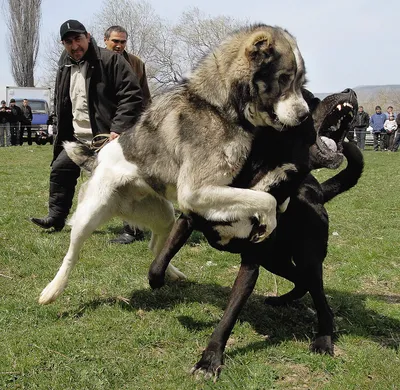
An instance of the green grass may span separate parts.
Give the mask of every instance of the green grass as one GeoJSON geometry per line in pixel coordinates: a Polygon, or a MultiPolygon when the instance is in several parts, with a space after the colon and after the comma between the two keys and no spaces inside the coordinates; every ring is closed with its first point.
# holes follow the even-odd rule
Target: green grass
{"type": "MultiPolygon", "coordinates": [[[[94,233],[86,243],[66,291],[55,303],[41,307],[37,302],[40,292],[55,275],[68,246],[69,228],[58,234],[50,234],[29,223],[28,216],[43,216],[47,213],[48,181],[51,146],[25,146],[0,150],[0,389],[304,389],[400,389],[399,353],[400,331],[400,264],[399,257],[400,197],[399,172],[400,154],[365,152],[365,172],[357,187],[329,203],[330,237],[329,253],[325,262],[325,282],[329,301],[335,313],[337,326],[336,354],[334,358],[310,354],[308,347],[316,329],[316,319],[308,295],[297,308],[271,308],[263,305],[264,295],[276,293],[281,294],[292,288],[290,283],[262,271],[254,293],[245,307],[229,341],[225,357],[226,367],[217,384],[194,378],[187,373],[198,359],[222,313],[239,265],[239,256],[214,251],[198,234],[178,255],[174,262],[189,278],[187,282],[169,284],[159,291],[151,291],[147,282],[147,271],[152,258],[145,241],[126,246],[111,245],[107,243],[121,227],[121,221],[113,220],[94,233]]],[[[316,174],[321,181],[333,173],[322,169],[316,174]]]]}

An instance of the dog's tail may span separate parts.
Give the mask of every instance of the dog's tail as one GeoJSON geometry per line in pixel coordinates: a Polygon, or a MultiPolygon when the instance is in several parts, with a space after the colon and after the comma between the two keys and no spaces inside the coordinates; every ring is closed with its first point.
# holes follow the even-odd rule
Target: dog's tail
{"type": "Polygon", "coordinates": [[[364,164],[364,160],[363,155],[359,148],[354,143],[348,142],[343,142],[343,153],[347,160],[347,167],[331,178],[322,183],[321,183],[324,199],[324,203],[328,202],[336,196],[350,189],[356,185],[363,172],[364,164]]]}
{"type": "Polygon", "coordinates": [[[69,158],[76,164],[81,168],[91,173],[95,168],[97,164],[97,156],[94,150],[93,150],[88,146],[82,143],[74,142],[64,142],[63,145],[66,152],[69,158]]]}

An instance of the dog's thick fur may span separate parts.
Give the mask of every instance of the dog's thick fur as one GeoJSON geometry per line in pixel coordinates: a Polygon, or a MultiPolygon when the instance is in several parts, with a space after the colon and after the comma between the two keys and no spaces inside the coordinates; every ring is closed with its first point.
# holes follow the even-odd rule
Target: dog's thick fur
{"type": "MultiPolygon", "coordinates": [[[[308,107],[302,95],[302,87],[305,81],[304,63],[294,38],[282,28],[259,25],[243,29],[232,35],[201,61],[190,77],[179,86],[160,96],[143,115],[136,126],[105,146],[95,158],[75,143],[64,145],[68,155],[81,167],[90,165],[95,168],[80,199],[74,216],[69,249],[55,278],[42,292],[39,302],[45,304],[54,301],[66,287],[69,275],[78,258],[79,251],[85,240],[97,226],[116,215],[137,225],[149,228],[152,232],[150,247],[155,255],[159,253],[174,223],[174,212],[170,201],[177,201],[181,210],[198,214],[207,219],[217,221],[230,221],[255,217],[264,228],[257,240],[264,240],[276,227],[276,199],[267,192],[229,186],[240,171],[249,154],[256,126],[270,126],[279,131],[298,125],[308,117],[308,107]]],[[[170,265],[167,271],[171,278],[185,278],[181,272],[170,265]]]]}

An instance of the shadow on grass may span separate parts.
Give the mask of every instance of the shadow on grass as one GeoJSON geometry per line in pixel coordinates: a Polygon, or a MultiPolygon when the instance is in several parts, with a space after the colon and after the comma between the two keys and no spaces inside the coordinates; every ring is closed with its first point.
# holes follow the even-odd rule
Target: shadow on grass
{"type": "MultiPolygon", "coordinates": [[[[253,293],[239,316],[239,321],[248,322],[258,334],[267,336],[265,342],[259,342],[248,345],[242,351],[253,350],[295,339],[305,341],[313,339],[317,328],[317,321],[310,296],[308,295],[290,307],[272,307],[264,304],[265,296],[253,293]]],[[[357,335],[368,338],[386,348],[399,349],[400,337],[400,321],[386,316],[366,307],[366,300],[377,300],[392,304],[400,304],[400,297],[382,295],[349,293],[336,290],[326,290],[329,300],[335,315],[337,326],[336,337],[345,334],[357,335]]],[[[87,310],[92,310],[105,305],[118,305],[124,310],[134,311],[141,310],[149,311],[154,310],[172,310],[175,306],[192,302],[213,305],[224,311],[231,289],[214,284],[201,284],[193,282],[179,282],[167,285],[159,290],[142,289],[133,291],[129,300],[119,297],[113,297],[95,300],[82,305],[74,312],[63,313],[62,317],[82,317],[87,310]]],[[[176,317],[182,326],[193,332],[198,332],[210,327],[210,334],[218,321],[198,321],[193,316],[181,316],[176,317]]]]}

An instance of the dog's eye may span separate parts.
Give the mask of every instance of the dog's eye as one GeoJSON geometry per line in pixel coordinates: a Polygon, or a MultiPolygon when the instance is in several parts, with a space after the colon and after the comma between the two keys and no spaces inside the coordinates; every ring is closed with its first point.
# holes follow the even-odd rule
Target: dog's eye
{"type": "Polygon", "coordinates": [[[289,74],[281,74],[279,77],[278,81],[280,85],[280,86],[285,87],[290,83],[291,77],[289,74]]]}

